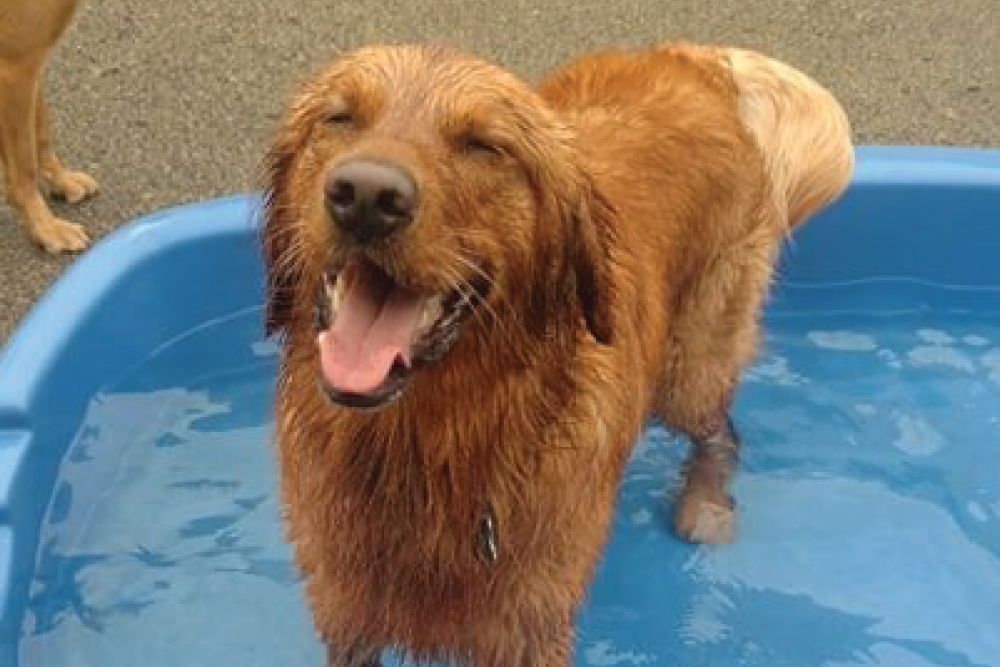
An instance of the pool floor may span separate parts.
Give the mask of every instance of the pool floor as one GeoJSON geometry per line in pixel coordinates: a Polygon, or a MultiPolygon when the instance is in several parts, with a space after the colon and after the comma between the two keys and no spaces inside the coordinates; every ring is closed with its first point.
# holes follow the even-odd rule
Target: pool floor
{"type": "MultiPolygon", "coordinates": [[[[877,289],[829,288],[813,308],[781,307],[797,301],[816,303],[816,293],[787,288],[773,305],[758,360],[744,375],[735,410],[744,445],[735,492],[740,511],[738,543],[725,548],[692,547],[674,539],[669,525],[669,494],[687,446],[653,424],[637,444],[619,499],[613,538],[579,622],[577,666],[645,665],[696,666],[1000,666],[1000,293],[957,294],[978,302],[975,308],[951,307],[955,294],[915,284],[905,287],[906,299],[881,303],[877,289]]],[[[20,648],[22,665],[106,667],[322,665],[323,659],[281,529],[274,485],[271,407],[275,347],[259,339],[260,311],[253,309],[207,323],[165,346],[93,398],[84,421],[67,451],[44,522],[20,648]]]]}

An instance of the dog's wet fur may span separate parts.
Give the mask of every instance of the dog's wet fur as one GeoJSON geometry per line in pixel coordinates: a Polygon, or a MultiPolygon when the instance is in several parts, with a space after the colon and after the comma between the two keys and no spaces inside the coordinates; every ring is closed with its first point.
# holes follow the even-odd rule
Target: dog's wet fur
{"type": "Polygon", "coordinates": [[[759,315],[780,245],[794,226],[836,198],[847,184],[853,164],[847,117],[829,92],[798,71],[753,52],[680,43],[635,51],[611,51],[578,59],[532,88],[507,71],[468,54],[433,46],[370,47],[342,56],[304,85],[281,124],[268,158],[264,239],[268,276],[268,326],[283,338],[284,354],[276,398],[276,427],[288,534],[304,577],[316,627],[335,665],[374,665],[381,649],[397,646],[416,659],[495,667],[570,664],[574,616],[608,535],[618,481],[645,419],[654,415],[693,441],[693,451],[676,498],[674,528],[686,540],[720,543],[734,539],[734,505],[728,490],[739,446],[729,412],[736,377],[753,354],[759,315]]]}

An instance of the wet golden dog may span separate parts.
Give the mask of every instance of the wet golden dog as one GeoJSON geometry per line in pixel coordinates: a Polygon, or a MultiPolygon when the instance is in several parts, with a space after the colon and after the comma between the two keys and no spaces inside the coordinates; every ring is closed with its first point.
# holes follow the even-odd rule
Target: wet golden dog
{"type": "Polygon", "coordinates": [[[36,243],[51,253],[82,250],[89,240],[82,226],[58,218],[52,214],[39,191],[40,186],[74,204],[97,191],[97,182],[87,174],[66,169],[51,148],[42,82],[45,62],[50,51],[71,20],[78,0],[0,0],[0,169],[3,173],[6,197],[36,243]]]}
{"type": "Polygon", "coordinates": [[[683,539],[724,543],[732,538],[734,509],[727,491],[738,442],[727,413],[734,382],[753,352],[758,316],[780,244],[792,227],[838,196],[850,177],[852,158],[846,115],[830,94],[800,72],[754,53],[681,44],[633,52],[612,52],[586,57],[558,71],[535,90],[501,68],[447,49],[415,46],[367,48],[341,58],[309,82],[288,111],[270,154],[264,242],[269,279],[269,327],[283,334],[285,355],[277,393],[277,436],[290,539],[306,581],[316,626],[335,665],[375,665],[379,648],[399,646],[417,658],[500,667],[569,664],[574,614],[608,534],[618,480],[645,419],[654,414],[693,440],[693,453],[676,500],[674,526],[683,539]]]}

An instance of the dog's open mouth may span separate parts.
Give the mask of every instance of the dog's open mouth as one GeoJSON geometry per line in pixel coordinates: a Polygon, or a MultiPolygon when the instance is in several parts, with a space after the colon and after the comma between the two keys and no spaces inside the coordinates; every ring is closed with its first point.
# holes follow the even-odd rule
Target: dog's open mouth
{"type": "Polygon", "coordinates": [[[488,288],[488,280],[473,280],[444,294],[428,294],[399,284],[383,269],[368,259],[357,257],[338,270],[327,272],[317,294],[316,311],[317,344],[319,352],[319,381],[328,398],[339,404],[357,408],[375,408],[390,402],[402,393],[413,370],[421,365],[440,359],[455,342],[461,325],[488,288]]]}

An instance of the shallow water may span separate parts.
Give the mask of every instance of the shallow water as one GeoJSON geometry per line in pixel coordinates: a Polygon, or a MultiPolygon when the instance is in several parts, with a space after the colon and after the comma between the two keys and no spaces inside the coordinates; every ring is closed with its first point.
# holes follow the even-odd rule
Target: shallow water
{"type": "MultiPolygon", "coordinates": [[[[676,475],[686,447],[654,425],[638,444],[619,501],[614,537],[580,620],[577,666],[653,665],[848,666],[1000,665],[1000,325],[1000,294],[943,292],[930,286],[908,285],[904,308],[866,286],[846,285],[821,292],[785,288],[771,309],[759,361],[744,375],[735,416],[745,444],[735,494],[741,511],[738,543],[722,548],[691,547],[672,537],[665,491],[676,475]],[[944,306],[965,300],[977,302],[970,308],[944,306]]],[[[93,398],[84,422],[67,452],[44,524],[20,647],[22,665],[129,667],[140,665],[214,666],[322,665],[322,658],[281,531],[274,492],[270,407],[275,348],[257,340],[257,310],[208,323],[155,353],[144,364],[93,398]]]]}

